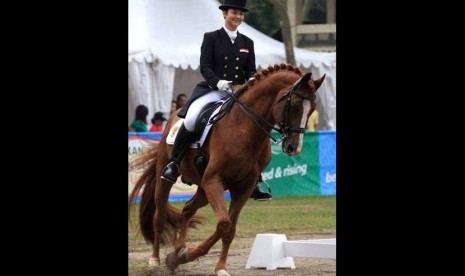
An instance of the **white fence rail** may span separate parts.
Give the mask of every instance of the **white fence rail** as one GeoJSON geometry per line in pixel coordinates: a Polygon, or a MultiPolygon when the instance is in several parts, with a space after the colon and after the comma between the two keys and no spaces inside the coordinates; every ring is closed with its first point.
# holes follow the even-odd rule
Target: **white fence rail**
{"type": "Polygon", "coordinates": [[[295,269],[295,265],[292,257],[304,257],[323,258],[336,259],[336,239],[326,239],[304,240],[287,241],[286,235],[282,234],[257,234],[255,239],[245,268],[247,269],[254,268],[265,268],[268,270],[273,270],[279,268],[288,268],[295,269]]]}

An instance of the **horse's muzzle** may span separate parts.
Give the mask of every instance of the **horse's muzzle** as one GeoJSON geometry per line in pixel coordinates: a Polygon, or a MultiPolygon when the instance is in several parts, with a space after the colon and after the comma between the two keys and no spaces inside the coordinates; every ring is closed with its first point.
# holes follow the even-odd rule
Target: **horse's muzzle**
{"type": "Polygon", "coordinates": [[[297,150],[299,149],[298,144],[296,145],[289,141],[289,139],[284,139],[282,143],[282,151],[286,154],[290,156],[298,155],[301,152],[297,150]]]}

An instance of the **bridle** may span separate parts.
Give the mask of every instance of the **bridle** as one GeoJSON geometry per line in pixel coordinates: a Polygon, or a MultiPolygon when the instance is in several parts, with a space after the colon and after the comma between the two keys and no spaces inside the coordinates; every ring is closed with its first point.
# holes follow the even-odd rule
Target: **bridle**
{"type": "Polygon", "coordinates": [[[277,126],[270,123],[264,118],[256,113],[251,109],[247,106],[238,100],[231,87],[228,91],[229,98],[225,102],[225,108],[222,110],[215,116],[211,118],[210,123],[214,123],[221,119],[225,115],[229,112],[233,105],[232,103],[237,103],[247,116],[251,118],[254,123],[275,143],[279,143],[287,137],[289,133],[305,133],[305,128],[289,126],[289,116],[291,104],[291,99],[292,95],[297,96],[305,100],[314,101],[316,96],[311,98],[300,95],[294,92],[300,87],[301,83],[302,77],[293,84],[289,91],[288,91],[276,101],[273,105],[274,106],[281,102],[281,101],[286,100],[286,102],[281,112],[281,121],[277,125],[277,126]],[[279,141],[272,137],[266,129],[262,125],[260,122],[262,122],[269,127],[281,134],[281,138],[279,141]],[[230,100],[232,101],[228,104],[226,102],[230,100]]]}
{"type": "Polygon", "coordinates": [[[293,132],[298,133],[304,133],[306,129],[299,127],[293,127],[289,126],[289,116],[291,100],[292,95],[295,95],[305,100],[314,101],[316,97],[309,98],[296,93],[294,93],[299,87],[301,82],[302,76],[294,83],[290,90],[283,95],[278,101],[276,101],[274,105],[278,104],[281,100],[286,100],[285,106],[282,110],[281,115],[281,121],[279,124],[279,128],[272,128],[280,133],[283,139],[288,136],[288,134],[293,132]]]}

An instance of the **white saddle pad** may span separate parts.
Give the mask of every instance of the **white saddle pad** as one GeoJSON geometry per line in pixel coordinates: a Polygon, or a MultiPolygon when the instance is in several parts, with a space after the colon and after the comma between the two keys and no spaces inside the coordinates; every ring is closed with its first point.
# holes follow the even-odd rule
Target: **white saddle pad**
{"type": "MultiPolygon", "coordinates": [[[[167,137],[166,142],[167,144],[172,145],[173,145],[179,129],[184,120],[182,117],[181,119],[176,122],[171,128],[167,137]]],[[[211,128],[212,124],[208,123],[207,124],[199,140],[198,140],[190,145],[191,148],[201,148],[211,128]]],[[[215,109],[208,120],[218,113],[222,105],[215,109]]]]}

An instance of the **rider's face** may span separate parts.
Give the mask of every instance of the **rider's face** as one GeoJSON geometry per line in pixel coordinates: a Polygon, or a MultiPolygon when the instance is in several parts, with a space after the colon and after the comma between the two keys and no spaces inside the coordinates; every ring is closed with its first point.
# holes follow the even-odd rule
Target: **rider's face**
{"type": "Polygon", "coordinates": [[[237,29],[237,27],[241,24],[244,19],[244,12],[240,10],[234,9],[228,9],[227,11],[223,11],[223,15],[225,20],[225,24],[227,28],[233,31],[237,29]]]}

